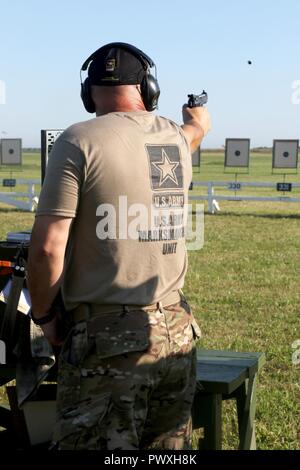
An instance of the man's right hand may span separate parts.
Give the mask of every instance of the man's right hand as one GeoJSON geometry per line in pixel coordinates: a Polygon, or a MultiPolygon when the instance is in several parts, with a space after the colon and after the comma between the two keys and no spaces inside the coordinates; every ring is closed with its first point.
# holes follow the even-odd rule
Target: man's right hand
{"type": "Polygon", "coordinates": [[[211,120],[209,112],[207,108],[202,106],[198,106],[191,108],[186,104],[184,104],[182,110],[183,120],[184,124],[190,124],[191,119],[201,127],[204,136],[208,133],[211,128],[211,120]]]}

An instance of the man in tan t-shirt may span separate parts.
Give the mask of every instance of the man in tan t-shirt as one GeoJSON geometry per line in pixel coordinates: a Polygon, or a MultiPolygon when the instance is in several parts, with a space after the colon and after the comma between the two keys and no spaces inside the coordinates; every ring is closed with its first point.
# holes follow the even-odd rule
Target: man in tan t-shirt
{"type": "Polygon", "coordinates": [[[170,120],[151,113],[157,106],[159,88],[156,78],[149,73],[154,64],[148,56],[133,46],[122,43],[112,43],[97,50],[82,66],[82,70],[88,69],[88,77],[82,84],[82,100],[87,111],[96,113],[96,118],[72,125],[59,137],[51,153],[32,234],[28,271],[28,280],[32,303],[32,318],[41,328],[52,345],[62,347],[59,359],[57,417],[53,439],[59,449],[140,449],[144,448],[175,449],[190,448],[190,415],[195,386],[195,354],[194,339],[199,336],[197,325],[181,292],[187,267],[185,240],[185,211],[192,174],[191,154],[211,127],[207,108],[183,106],[183,126],[179,126],[170,120]],[[62,330],[61,319],[52,303],[60,291],[66,311],[64,315],[73,325],[66,339],[62,330]]]}

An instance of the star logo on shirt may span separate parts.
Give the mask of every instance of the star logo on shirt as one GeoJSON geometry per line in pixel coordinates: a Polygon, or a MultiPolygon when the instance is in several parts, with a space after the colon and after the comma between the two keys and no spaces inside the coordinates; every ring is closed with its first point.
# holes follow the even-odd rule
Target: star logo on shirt
{"type": "Polygon", "coordinates": [[[181,155],[179,146],[175,144],[167,144],[163,145],[157,144],[146,144],[146,151],[148,156],[150,183],[153,191],[159,191],[178,190],[183,189],[183,167],[181,159],[181,155]]]}
{"type": "Polygon", "coordinates": [[[165,150],[163,148],[162,150],[162,158],[161,162],[155,162],[157,163],[152,162],[152,164],[160,173],[160,177],[159,186],[162,186],[167,179],[169,179],[175,183],[178,186],[178,182],[177,177],[175,171],[179,164],[179,162],[175,162],[170,160],[165,150]]]}

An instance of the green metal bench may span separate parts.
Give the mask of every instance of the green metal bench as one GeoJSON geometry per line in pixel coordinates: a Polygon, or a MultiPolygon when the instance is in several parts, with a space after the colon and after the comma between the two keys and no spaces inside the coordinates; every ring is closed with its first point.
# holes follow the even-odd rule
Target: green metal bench
{"type": "Polygon", "coordinates": [[[255,429],[256,385],[257,375],[265,361],[265,353],[260,353],[208,350],[197,350],[197,386],[193,408],[193,429],[204,428],[204,439],[199,440],[199,449],[218,450],[222,449],[222,400],[236,399],[237,408],[239,435],[239,450],[256,450],[255,429]]]}

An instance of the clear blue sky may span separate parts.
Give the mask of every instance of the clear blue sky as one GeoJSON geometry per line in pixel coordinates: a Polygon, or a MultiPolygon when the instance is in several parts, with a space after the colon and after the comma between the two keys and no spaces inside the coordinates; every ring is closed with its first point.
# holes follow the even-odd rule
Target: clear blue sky
{"type": "Polygon", "coordinates": [[[181,105],[189,92],[200,93],[204,87],[209,95],[209,106],[213,122],[213,128],[203,147],[222,146],[226,137],[251,137],[251,145],[272,145],[273,138],[300,138],[300,106],[291,103],[293,81],[300,80],[299,51],[300,39],[300,2],[296,0],[212,0],[208,1],[158,0],[140,1],[64,0],[41,1],[33,0],[0,0],[0,79],[6,83],[6,104],[0,104],[0,137],[22,137],[24,146],[39,146],[41,128],[64,128],[75,122],[90,118],[83,108],[79,95],[79,72],[81,64],[91,52],[108,42],[115,41],[129,42],[144,50],[156,62],[161,91],[159,113],[181,123],[181,105]],[[252,67],[246,63],[252,59],[252,67]]]}

